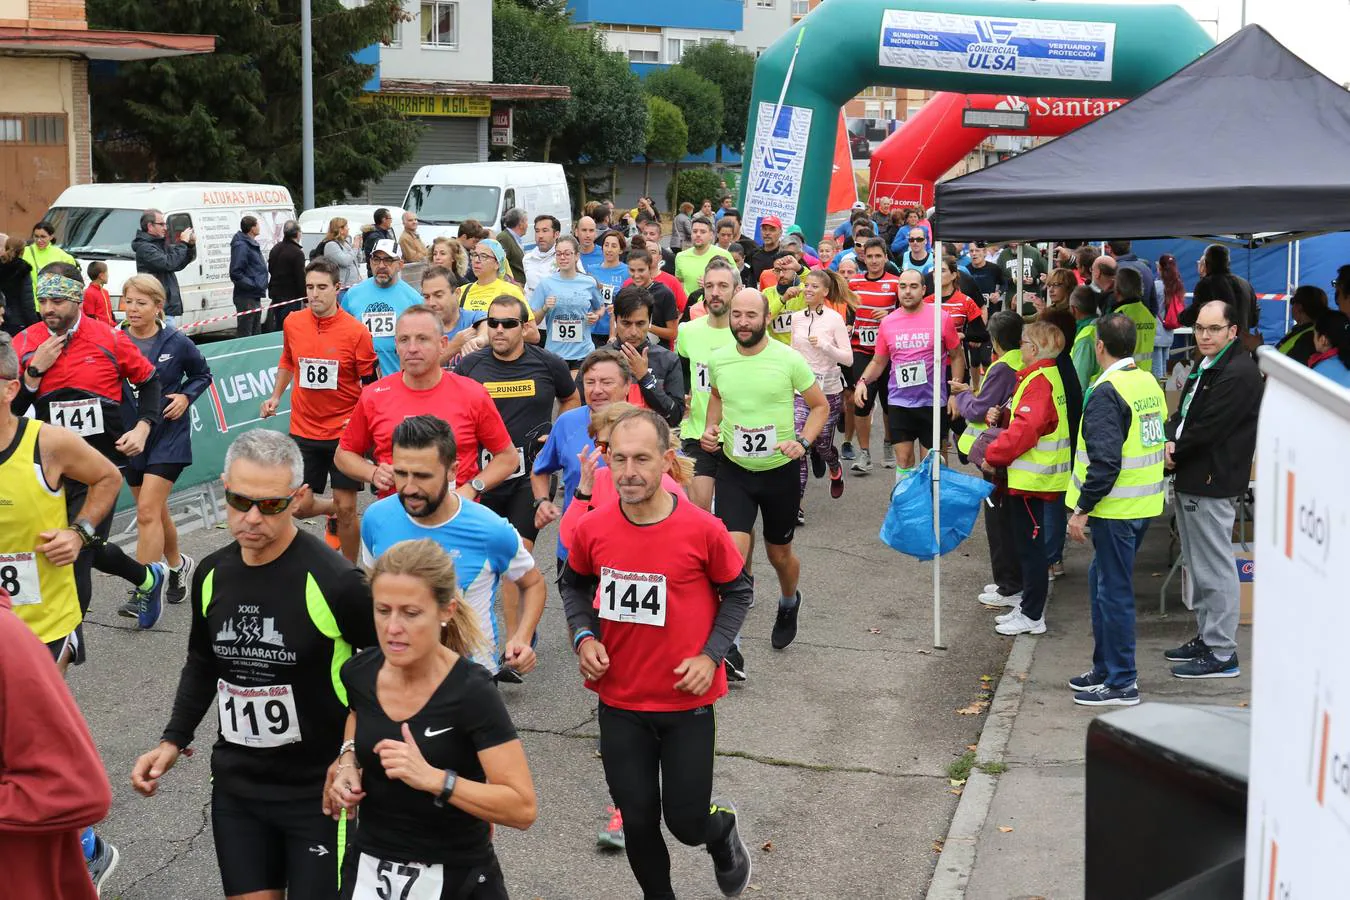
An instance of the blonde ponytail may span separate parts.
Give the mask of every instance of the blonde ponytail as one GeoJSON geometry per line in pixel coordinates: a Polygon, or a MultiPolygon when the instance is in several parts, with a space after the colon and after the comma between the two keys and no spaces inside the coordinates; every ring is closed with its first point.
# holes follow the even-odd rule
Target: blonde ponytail
{"type": "Polygon", "coordinates": [[[453,560],[443,548],[430,538],[397,543],[382,554],[368,573],[372,587],[381,575],[403,575],[419,579],[427,585],[436,601],[439,617],[448,623],[441,627],[441,643],[461,656],[490,654],[491,649],[477,615],[459,593],[453,560]]]}

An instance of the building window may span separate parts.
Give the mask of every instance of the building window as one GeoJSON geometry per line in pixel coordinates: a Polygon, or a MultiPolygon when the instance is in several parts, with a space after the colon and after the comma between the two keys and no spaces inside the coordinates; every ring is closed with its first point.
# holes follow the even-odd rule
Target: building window
{"type": "Polygon", "coordinates": [[[795,17],[803,17],[809,13],[809,0],[791,0],[791,15],[795,17]]]}
{"type": "Polygon", "coordinates": [[[776,5],[776,0],[755,0],[755,7],[762,9],[774,9],[776,5]]]}
{"type": "Polygon", "coordinates": [[[630,62],[641,63],[659,63],[659,51],[651,49],[634,49],[630,48],[627,52],[628,58],[630,62]]]}
{"type": "Polygon", "coordinates": [[[671,38],[667,40],[668,54],[668,63],[677,64],[680,62],[685,51],[692,48],[698,44],[697,39],[689,39],[671,38]]]}
{"type": "Polygon", "coordinates": [[[66,144],[66,117],[62,115],[6,115],[0,117],[0,142],[58,146],[66,144]]]}
{"type": "Polygon", "coordinates": [[[389,47],[398,48],[402,46],[401,33],[403,21],[396,21],[390,25],[382,38],[382,44],[389,47]]]}
{"type": "Polygon", "coordinates": [[[422,2],[421,7],[422,46],[458,48],[458,2],[422,2]]]}

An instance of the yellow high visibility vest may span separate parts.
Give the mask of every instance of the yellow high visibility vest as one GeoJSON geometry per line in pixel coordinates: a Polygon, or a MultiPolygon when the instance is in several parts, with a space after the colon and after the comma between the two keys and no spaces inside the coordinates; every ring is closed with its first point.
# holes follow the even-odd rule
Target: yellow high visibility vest
{"type": "MultiPolygon", "coordinates": [[[[1164,461],[1166,404],[1163,391],[1152,374],[1133,366],[1111,371],[1097,380],[1091,390],[1095,390],[1104,381],[1109,382],[1131,409],[1131,423],[1121,450],[1121,468],[1110,492],[1090,512],[1091,516],[1106,519],[1132,519],[1151,518],[1162,513],[1164,504],[1164,461]]],[[[1070,486],[1065,496],[1065,506],[1076,507],[1089,465],[1086,438],[1081,427],[1070,486]]]]}
{"type": "MultiPolygon", "coordinates": [[[[985,377],[975,395],[979,396],[989,378],[994,372],[996,367],[1002,365],[1009,367],[1014,373],[1023,367],[1022,356],[1020,348],[1006,352],[986,370],[985,377]]],[[[960,452],[968,455],[975,442],[987,428],[986,423],[982,420],[977,422],[968,421],[965,430],[958,439],[957,445],[960,452]]]]}
{"type": "Polygon", "coordinates": [[[1152,372],[1152,360],[1157,323],[1154,314],[1147,309],[1141,301],[1134,301],[1117,307],[1114,311],[1126,316],[1134,323],[1136,331],[1136,343],[1133,355],[1136,365],[1145,372],[1152,372]]]}
{"type": "Polygon", "coordinates": [[[1037,444],[1013,461],[1007,469],[1008,488],[1025,492],[1054,493],[1064,492],[1069,484],[1072,465],[1072,457],[1065,389],[1059,371],[1053,364],[1039,369],[1023,380],[1013,397],[1011,421],[1017,420],[1023,394],[1028,386],[1037,378],[1044,378],[1051,383],[1053,401],[1058,421],[1054,432],[1040,438],[1037,444]]]}

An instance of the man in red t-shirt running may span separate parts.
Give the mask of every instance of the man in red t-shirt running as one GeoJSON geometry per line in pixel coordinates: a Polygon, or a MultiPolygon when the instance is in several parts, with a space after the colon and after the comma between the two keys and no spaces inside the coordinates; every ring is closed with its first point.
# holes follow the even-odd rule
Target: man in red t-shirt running
{"type": "Polygon", "coordinates": [[[304,466],[304,487],[295,504],[296,517],[328,516],[339,540],[342,554],[355,563],[359,547],[359,520],[356,515],[358,482],[342,473],[334,463],[339,440],[352,415],[364,385],[375,381],[377,360],[371,334],[361,322],[338,305],[339,269],[328,259],[316,259],[305,266],[306,307],[286,316],[283,326],[283,347],[272,395],[262,403],[260,414],[264,419],[276,414],[283,391],[292,384],[290,434],[300,448],[304,466]],[[333,492],[332,501],[321,498],[331,477],[333,492]]]}
{"type": "Polygon", "coordinates": [[[484,492],[499,485],[515,472],[520,458],[502,418],[485,388],[474,380],[442,370],[439,362],[448,345],[440,316],[429,307],[419,304],[404,309],[394,327],[400,370],[365,387],[335,453],[335,463],[342,472],[356,481],[372,483],[381,497],[393,494],[392,442],[394,430],[406,417],[424,414],[436,415],[451,425],[457,448],[456,490],[467,499],[475,500],[484,492]],[[486,448],[493,457],[480,471],[480,448],[486,448]]]}
{"type": "MultiPolygon", "coordinates": [[[[859,297],[851,341],[854,362],[844,373],[846,398],[852,398],[855,386],[875,354],[877,336],[881,321],[899,305],[899,277],[887,271],[888,249],[882,239],[873,237],[866,240],[861,256],[865,269],[863,273],[849,280],[849,287],[859,297]]],[[[853,459],[855,454],[851,443],[856,432],[858,450],[851,471],[859,475],[867,475],[872,469],[870,446],[871,414],[877,399],[877,392],[869,392],[864,404],[845,403],[846,423],[845,440],[841,450],[842,459],[853,459]]],[[[883,426],[887,431],[886,449],[890,447],[888,425],[883,411],[883,426]]],[[[883,391],[880,400],[883,410],[887,409],[887,398],[883,391]]],[[[881,378],[889,378],[888,368],[881,378]]]]}
{"type": "Polygon", "coordinates": [[[663,475],[678,466],[667,423],[650,410],[636,410],[619,417],[611,428],[607,461],[620,498],[591,512],[579,523],[560,582],[567,619],[587,687],[598,693],[601,752],[610,793],[623,818],[627,858],[645,897],[673,897],[669,856],[661,831],[662,818],[675,838],[689,846],[707,845],[721,892],[738,897],[749,883],[752,862],[738,831],[735,809],[711,805],[716,725],[713,703],[727,692],[723,660],[747,614],[754,590],[737,548],[718,518],[660,487],[663,475]]]}

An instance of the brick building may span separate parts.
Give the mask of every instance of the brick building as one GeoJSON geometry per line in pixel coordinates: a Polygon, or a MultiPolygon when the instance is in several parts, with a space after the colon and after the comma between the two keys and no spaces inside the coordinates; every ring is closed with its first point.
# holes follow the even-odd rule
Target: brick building
{"type": "Polygon", "coordinates": [[[84,0],[0,0],[0,84],[5,87],[0,107],[0,232],[26,235],[63,189],[73,184],[92,182],[91,141],[88,84],[89,59],[134,60],[213,52],[215,40],[210,36],[90,30],[86,21],[84,0]]]}

